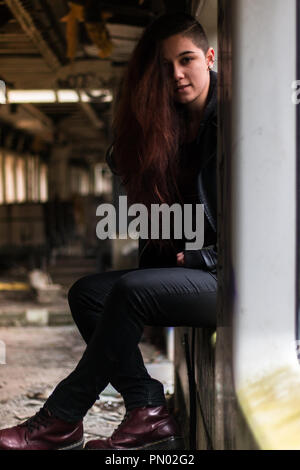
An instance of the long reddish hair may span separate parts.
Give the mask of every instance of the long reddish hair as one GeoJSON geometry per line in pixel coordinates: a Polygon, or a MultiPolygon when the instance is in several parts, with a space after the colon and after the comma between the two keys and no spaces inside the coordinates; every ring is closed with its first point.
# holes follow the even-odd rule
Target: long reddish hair
{"type": "Polygon", "coordinates": [[[164,15],[155,20],[145,31],[138,43],[133,53],[123,80],[115,110],[115,117],[113,125],[115,137],[114,150],[114,157],[118,172],[122,179],[130,203],[144,203],[148,208],[151,203],[173,203],[180,196],[177,185],[178,163],[178,154],[179,146],[184,138],[186,123],[183,111],[173,100],[173,89],[174,85],[163,62],[161,51],[162,41],[171,36],[179,33],[192,39],[194,43],[206,53],[208,49],[208,40],[202,27],[192,16],[182,13],[164,15]]]}

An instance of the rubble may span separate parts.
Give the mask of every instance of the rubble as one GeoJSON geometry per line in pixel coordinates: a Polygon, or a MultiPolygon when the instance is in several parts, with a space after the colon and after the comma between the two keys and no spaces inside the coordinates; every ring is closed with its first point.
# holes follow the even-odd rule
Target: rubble
{"type": "MultiPolygon", "coordinates": [[[[6,345],[7,359],[6,364],[0,365],[0,428],[10,427],[19,424],[34,414],[40,409],[59,381],[66,377],[75,367],[85,348],[85,344],[75,326],[66,325],[64,326],[57,326],[0,327],[0,338],[6,345]]],[[[125,413],[124,400],[110,384],[102,393],[97,401],[84,418],[85,440],[109,436],[122,420],[125,413]]],[[[153,346],[147,343],[141,343],[140,347],[147,367],[151,375],[163,381],[166,392],[172,390],[172,366],[161,353],[153,346]],[[164,374],[159,377],[156,373],[164,374]],[[152,367],[154,372],[150,372],[152,367]]]]}
{"type": "Polygon", "coordinates": [[[55,284],[53,283],[49,273],[38,269],[34,269],[28,273],[28,278],[31,286],[36,293],[36,300],[41,304],[47,304],[52,303],[60,299],[62,294],[62,286],[59,284],[55,284]]]}

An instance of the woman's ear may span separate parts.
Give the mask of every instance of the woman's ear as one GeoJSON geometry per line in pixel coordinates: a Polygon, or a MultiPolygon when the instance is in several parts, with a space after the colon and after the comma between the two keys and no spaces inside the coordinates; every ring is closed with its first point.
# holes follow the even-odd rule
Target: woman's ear
{"type": "Polygon", "coordinates": [[[215,52],[213,48],[209,48],[206,54],[206,62],[209,70],[211,70],[213,68],[215,59],[215,52]]]}

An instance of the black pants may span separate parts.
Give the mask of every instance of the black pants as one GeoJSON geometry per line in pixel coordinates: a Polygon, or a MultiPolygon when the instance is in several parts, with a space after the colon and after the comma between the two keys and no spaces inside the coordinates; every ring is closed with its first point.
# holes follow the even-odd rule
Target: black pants
{"type": "Polygon", "coordinates": [[[69,302],[72,314],[81,334],[88,346],[74,371],[57,386],[45,404],[57,417],[68,421],[81,420],[105,388],[110,382],[123,397],[127,410],[142,406],[159,406],[166,403],[162,384],[150,377],[144,365],[138,345],[142,335],[144,325],[214,327],[216,323],[216,300],[217,280],[215,275],[205,271],[180,267],[110,271],[85,277],[77,281],[69,290],[69,302]]]}

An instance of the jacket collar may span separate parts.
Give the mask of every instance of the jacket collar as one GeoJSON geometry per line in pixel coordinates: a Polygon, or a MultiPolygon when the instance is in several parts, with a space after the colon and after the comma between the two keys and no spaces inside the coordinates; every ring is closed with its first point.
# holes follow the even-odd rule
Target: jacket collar
{"type": "Polygon", "coordinates": [[[207,101],[204,112],[203,117],[200,124],[198,133],[196,139],[196,143],[199,143],[203,130],[208,123],[213,122],[217,125],[217,73],[213,71],[210,71],[210,85],[208,94],[207,101]]]}
{"type": "Polygon", "coordinates": [[[207,103],[204,112],[202,122],[203,124],[207,124],[205,123],[210,120],[217,115],[217,73],[213,71],[210,71],[210,85],[207,99],[207,103]]]}

